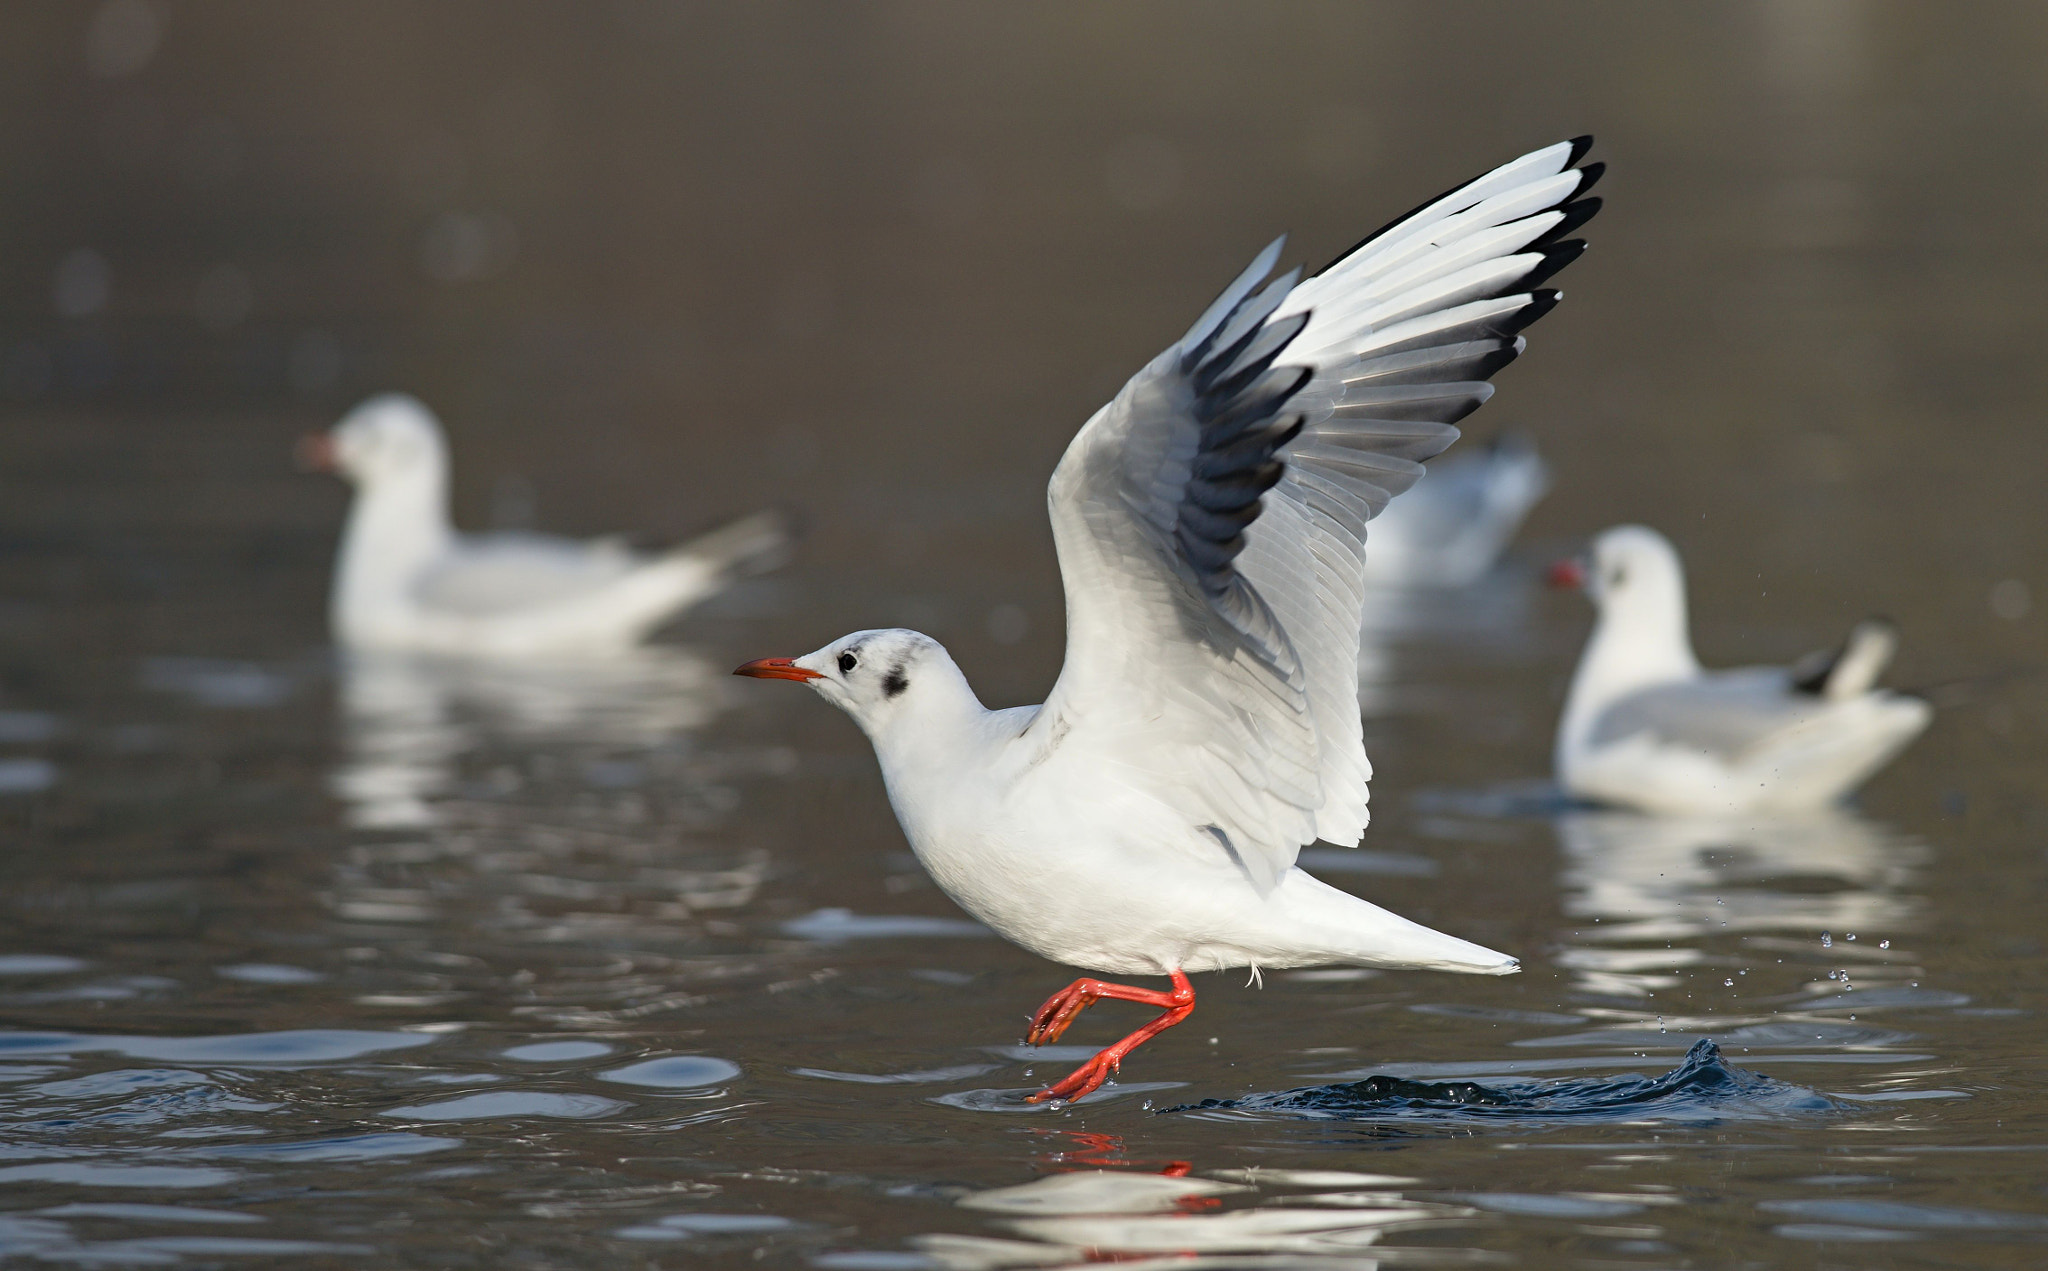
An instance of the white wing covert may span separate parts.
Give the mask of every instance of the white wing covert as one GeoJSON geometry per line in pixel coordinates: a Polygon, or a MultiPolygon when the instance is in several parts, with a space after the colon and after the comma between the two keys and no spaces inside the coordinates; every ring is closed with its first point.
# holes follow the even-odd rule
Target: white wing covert
{"type": "Polygon", "coordinates": [[[1583,242],[1558,240],[1597,211],[1598,200],[1579,199],[1601,170],[1575,167],[1590,138],[1548,147],[1493,171],[1396,221],[1304,283],[1293,272],[1270,280],[1282,243],[1269,245],[1180,340],[1142,371],[1078,433],[1052,477],[1048,500],[1068,604],[1068,650],[1061,677],[1029,732],[1046,747],[1079,730],[1190,816],[1263,888],[1276,883],[1304,844],[1318,838],[1355,846],[1367,823],[1367,764],[1356,697],[1366,524],[1459,434],[1451,425],[1492,395],[1486,378],[1523,350],[1518,333],[1557,302],[1535,286],[1583,251],[1583,242]]]}

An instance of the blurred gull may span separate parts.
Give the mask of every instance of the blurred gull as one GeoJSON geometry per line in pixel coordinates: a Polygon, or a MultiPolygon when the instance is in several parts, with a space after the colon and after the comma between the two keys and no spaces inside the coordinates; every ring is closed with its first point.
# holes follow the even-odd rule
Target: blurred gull
{"type": "Polygon", "coordinates": [[[1391,587],[1450,588],[1469,586],[1489,571],[1526,516],[1548,489],[1548,471],[1529,438],[1509,433],[1482,450],[1431,462],[1414,488],[1390,505],[1373,526],[1364,577],[1370,585],[1391,587]]]}
{"type": "Polygon", "coordinates": [[[1584,249],[1566,236],[1596,211],[1583,139],[1544,148],[1485,175],[1392,224],[1304,283],[1296,270],[1268,281],[1282,244],[1272,243],[1189,330],[1083,426],[1053,474],[1048,504],[1067,597],[1068,651],[1059,679],[1043,706],[986,711],[944,648],[911,630],[858,631],[803,657],[756,660],[738,674],[803,681],[854,718],[874,744],[892,804],[918,857],[949,896],[1001,935],[1054,960],[1109,973],[1170,976],[1168,992],[1079,979],[1040,1007],[1027,1036],[1034,1045],[1056,1040],[1083,1008],[1104,997],[1150,1004],[1164,1013],[1032,1099],[1078,1099],[1099,1088],[1131,1050],[1193,1011],[1189,971],[1344,963],[1509,974],[1516,959],[1413,923],[1317,880],[1296,866],[1298,848],[1318,838],[1355,847],[1367,823],[1368,766],[1356,696],[1366,524],[1458,435],[1451,425],[1491,396],[1486,378],[1522,352],[1520,331],[1555,305],[1557,293],[1536,287],[1584,249]]]}
{"type": "Polygon", "coordinates": [[[1584,589],[1599,610],[1596,624],[1575,673],[1556,741],[1557,777],[1569,794],[1664,815],[1815,808],[1841,798],[1881,767],[1928,725],[1932,711],[1926,702],[1873,687],[1897,644],[1894,629],[1881,619],[1860,623],[1840,650],[1807,658],[1794,666],[1705,671],[1690,646],[1682,564],[1669,540],[1642,526],[1621,526],[1598,535],[1585,559],[1558,563],[1552,581],[1584,589]]]}
{"type": "Polygon", "coordinates": [[[342,540],[330,606],[336,639],[350,646],[464,655],[512,656],[623,651],[682,609],[722,589],[736,573],[773,564],[787,549],[787,531],[777,513],[756,513],[659,555],[637,553],[615,538],[580,541],[523,532],[462,535],[448,520],[448,451],[437,419],[410,396],[389,393],[362,403],[329,432],[306,439],[301,452],[308,465],[337,472],[357,486],[342,540]]]}

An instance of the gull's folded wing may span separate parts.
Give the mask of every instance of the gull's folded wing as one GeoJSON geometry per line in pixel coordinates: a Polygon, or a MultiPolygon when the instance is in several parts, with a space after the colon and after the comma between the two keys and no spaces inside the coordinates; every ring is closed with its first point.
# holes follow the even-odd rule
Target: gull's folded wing
{"type": "Polygon", "coordinates": [[[1819,696],[1789,691],[1784,672],[1770,668],[1726,671],[1678,683],[1649,687],[1619,698],[1600,715],[1588,740],[1597,747],[1643,738],[1653,744],[1703,754],[1730,765],[1779,742],[1828,712],[1831,704],[1819,696]]]}
{"type": "Polygon", "coordinates": [[[1582,196],[1600,169],[1577,167],[1586,139],[1545,148],[1476,179],[1386,227],[1312,279],[1269,278],[1281,245],[1270,245],[1178,342],[1142,371],[1077,434],[1052,478],[1048,500],[1068,603],[1068,648],[1063,673],[1029,733],[1048,747],[1077,731],[1188,813],[1261,886],[1271,885],[1314,838],[1355,845],[1365,826],[1368,777],[1355,691],[1367,522],[1458,434],[1451,425],[1491,396],[1486,378],[1522,351],[1518,332],[1555,304],[1557,294],[1535,288],[1584,247],[1562,238],[1598,208],[1582,196]]]}
{"type": "Polygon", "coordinates": [[[609,539],[582,542],[521,531],[459,537],[445,556],[414,582],[413,598],[424,607],[466,617],[495,616],[588,598],[619,581],[642,563],[620,541],[609,539]]]}

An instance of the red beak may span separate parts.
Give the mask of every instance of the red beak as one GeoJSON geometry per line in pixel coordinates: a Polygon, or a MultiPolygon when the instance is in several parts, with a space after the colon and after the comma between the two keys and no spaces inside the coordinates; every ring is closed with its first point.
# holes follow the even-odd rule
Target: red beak
{"type": "Polygon", "coordinates": [[[1586,584],[1587,576],[1585,568],[1578,559],[1568,558],[1557,561],[1549,567],[1546,573],[1546,582],[1551,588],[1571,590],[1582,590],[1586,584]]]}
{"type": "Polygon", "coordinates": [[[789,658],[766,658],[753,661],[738,667],[732,674],[756,678],[783,679],[801,682],[825,677],[822,673],[798,666],[789,658]]]}
{"type": "Polygon", "coordinates": [[[325,433],[314,433],[302,437],[297,443],[294,450],[296,464],[302,471],[335,472],[339,470],[339,455],[331,436],[325,433]]]}

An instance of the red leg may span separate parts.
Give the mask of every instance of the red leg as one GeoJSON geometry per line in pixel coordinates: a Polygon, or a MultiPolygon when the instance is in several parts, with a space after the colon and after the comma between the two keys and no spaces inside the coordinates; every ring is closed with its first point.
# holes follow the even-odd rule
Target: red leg
{"type": "Polygon", "coordinates": [[[1095,1090],[1119,1070],[1122,1059],[1141,1044],[1186,1018],[1195,1004],[1192,986],[1179,969],[1170,972],[1173,988],[1167,993],[1087,979],[1078,980],[1048,1000],[1035,1015],[1026,1041],[1037,1046],[1057,1039],[1082,1009],[1103,998],[1132,1001],[1158,1006],[1165,1011],[1158,1018],[1101,1052],[1063,1080],[1029,1097],[1031,1103],[1051,1099],[1076,1100],[1095,1090]]]}

